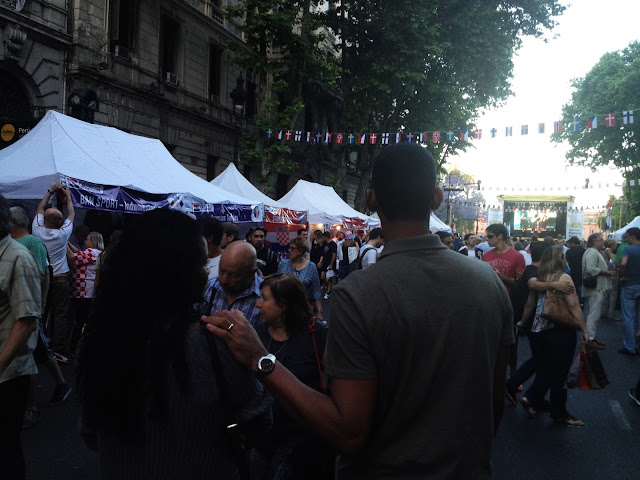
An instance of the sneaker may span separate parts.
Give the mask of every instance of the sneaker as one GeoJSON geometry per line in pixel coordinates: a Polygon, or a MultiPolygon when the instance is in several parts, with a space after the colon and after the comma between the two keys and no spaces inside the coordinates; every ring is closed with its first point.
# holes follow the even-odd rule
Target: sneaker
{"type": "Polygon", "coordinates": [[[329,293],[325,293],[324,298],[323,296],[324,300],[328,300],[330,296],[330,294],[329,293]]]}
{"type": "Polygon", "coordinates": [[[58,405],[62,403],[67,399],[71,392],[71,387],[65,382],[58,385],[54,391],[53,395],[49,404],[51,406],[58,405]]]}
{"type": "Polygon", "coordinates": [[[67,364],[71,363],[72,361],[71,357],[55,352],[54,354],[54,358],[60,363],[67,364]]]}
{"type": "Polygon", "coordinates": [[[34,409],[29,409],[24,412],[23,424],[22,428],[25,429],[31,428],[41,421],[41,415],[39,411],[34,409]]]}
{"type": "Polygon", "coordinates": [[[638,406],[640,406],[640,402],[639,395],[636,394],[636,392],[635,388],[631,388],[629,391],[629,395],[634,401],[638,406]]]}

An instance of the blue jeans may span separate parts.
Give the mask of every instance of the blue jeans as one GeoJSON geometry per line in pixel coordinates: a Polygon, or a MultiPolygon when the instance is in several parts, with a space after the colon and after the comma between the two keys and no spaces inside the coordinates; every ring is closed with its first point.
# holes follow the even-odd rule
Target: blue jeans
{"type": "Polygon", "coordinates": [[[640,285],[630,285],[622,288],[621,299],[621,307],[623,319],[623,347],[629,351],[635,351],[636,345],[635,333],[638,329],[638,324],[640,317],[640,285]]]}

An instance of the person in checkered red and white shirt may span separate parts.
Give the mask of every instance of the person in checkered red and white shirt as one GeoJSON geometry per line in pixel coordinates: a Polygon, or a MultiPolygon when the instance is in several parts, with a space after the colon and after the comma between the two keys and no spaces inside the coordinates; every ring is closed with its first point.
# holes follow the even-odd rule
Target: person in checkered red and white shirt
{"type": "Polygon", "coordinates": [[[70,266],[74,265],[72,280],[72,303],[75,314],[74,330],[71,345],[71,351],[75,351],[75,345],[82,329],[88,319],[94,294],[94,285],[96,277],[97,261],[100,254],[104,249],[104,243],[103,236],[97,232],[90,232],[84,243],[85,250],[79,250],[70,243],[67,244],[67,259],[70,266]]]}

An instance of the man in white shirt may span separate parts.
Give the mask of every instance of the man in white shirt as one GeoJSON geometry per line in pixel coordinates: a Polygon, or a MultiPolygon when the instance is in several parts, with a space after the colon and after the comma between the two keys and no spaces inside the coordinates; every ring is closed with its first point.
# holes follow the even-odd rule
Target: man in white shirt
{"type": "Polygon", "coordinates": [[[362,269],[365,269],[376,263],[378,255],[378,249],[383,246],[384,240],[383,232],[381,228],[374,228],[369,235],[369,239],[366,244],[362,249],[361,258],[362,256],[362,269]]]}
{"type": "Polygon", "coordinates": [[[53,317],[53,348],[57,358],[64,363],[69,363],[70,338],[68,338],[68,324],[71,289],[68,276],[69,268],[66,255],[68,242],[73,230],[73,221],[75,217],[75,212],[69,188],[64,187],[59,183],[55,183],[47,192],[37,207],[36,214],[32,224],[32,234],[42,240],[46,246],[53,272],[49,290],[48,301],[53,317]],[[61,190],[66,200],[67,212],[67,219],[65,220],[61,211],[56,208],[45,208],[54,194],[61,190]]]}
{"type": "Polygon", "coordinates": [[[197,220],[201,229],[207,245],[207,262],[205,266],[209,279],[218,277],[220,258],[222,251],[220,247],[223,235],[223,223],[216,219],[211,217],[202,217],[197,220]]]}
{"type": "Polygon", "coordinates": [[[476,257],[474,258],[482,259],[482,250],[476,247],[477,237],[471,233],[467,233],[464,237],[464,243],[465,245],[461,247],[458,251],[464,255],[471,257],[476,257]]]}

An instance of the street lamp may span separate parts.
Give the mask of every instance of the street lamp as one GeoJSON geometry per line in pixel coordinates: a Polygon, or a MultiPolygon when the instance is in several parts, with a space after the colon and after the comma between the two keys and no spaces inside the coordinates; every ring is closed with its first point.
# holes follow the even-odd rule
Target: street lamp
{"type": "Polygon", "coordinates": [[[84,121],[90,123],[94,124],[94,115],[97,110],[99,110],[99,102],[97,94],[93,89],[78,88],[73,90],[68,99],[68,102],[70,110],[70,116],[84,121]]]}
{"type": "Polygon", "coordinates": [[[241,72],[236,81],[237,83],[235,88],[229,93],[232,100],[233,108],[233,113],[235,121],[234,144],[234,163],[238,164],[240,159],[239,146],[239,141],[242,123],[242,119],[244,110],[244,107],[247,95],[244,86],[244,82],[241,72]]]}

